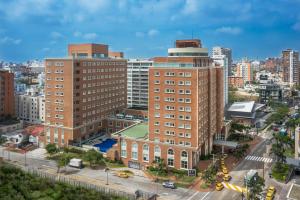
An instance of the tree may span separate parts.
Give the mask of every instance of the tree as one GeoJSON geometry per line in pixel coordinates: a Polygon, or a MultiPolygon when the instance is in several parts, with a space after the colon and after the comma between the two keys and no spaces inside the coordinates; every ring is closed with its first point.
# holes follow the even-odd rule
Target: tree
{"type": "Polygon", "coordinates": [[[202,173],[201,177],[204,181],[205,180],[206,183],[211,184],[215,181],[217,172],[217,169],[215,165],[209,165],[207,169],[202,173]]]}
{"type": "Polygon", "coordinates": [[[262,177],[258,176],[254,176],[247,184],[248,192],[247,196],[248,196],[250,200],[252,199],[255,200],[253,199],[258,199],[258,195],[262,192],[265,185],[265,181],[262,177]]]}
{"type": "Polygon", "coordinates": [[[165,172],[167,168],[166,164],[164,160],[165,159],[160,158],[156,161],[157,160],[153,161],[153,163],[154,165],[157,170],[161,172],[165,172]]]}
{"type": "Polygon", "coordinates": [[[286,149],[292,147],[293,145],[293,141],[288,136],[279,134],[274,134],[275,143],[273,145],[272,143],[271,154],[275,155],[276,159],[277,162],[282,164],[286,162],[286,158],[285,153],[286,149]]]}
{"type": "Polygon", "coordinates": [[[59,151],[55,144],[47,144],[45,148],[47,152],[47,153],[52,154],[57,153],[59,151]]]}
{"type": "Polygon", "coordinates": [[[68,154],[64,153],[62,153],[59,157],[57,161],[57,173],[61,172],[60,171],[61,166],[62,167],[66,167],[69,163],[72,157],[68,154]]]}
{"type": "Polygon", "coordinates": [[[245,144],[243,145],[238,147],[234,150],[233,155],[237,160],[238,160],[245,156],[246,153],[250,146],[249,144],[245,144]]]}
{"type": "Polygon", "coordinates": [[[103,162],[103,155],[99,152],[95,151],[97,150],[92,149],[90,150],[89,150],[83,155],[83,159],[88,162],[89,162],[91,168],[94,165],[98,164],[102,164],[103,162]]]}

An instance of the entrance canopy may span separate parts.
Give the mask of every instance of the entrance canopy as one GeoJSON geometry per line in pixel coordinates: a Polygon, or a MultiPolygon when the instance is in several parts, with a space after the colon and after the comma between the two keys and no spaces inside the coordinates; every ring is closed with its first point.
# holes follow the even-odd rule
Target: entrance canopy
{"type": "Polygon", "coordinates": [[[223,146],[234,148],[235,148],[239,145],[238,144],[237,142],[230,141],[218,140],[214,140],[213,143],[214,145],[223,146]]]}

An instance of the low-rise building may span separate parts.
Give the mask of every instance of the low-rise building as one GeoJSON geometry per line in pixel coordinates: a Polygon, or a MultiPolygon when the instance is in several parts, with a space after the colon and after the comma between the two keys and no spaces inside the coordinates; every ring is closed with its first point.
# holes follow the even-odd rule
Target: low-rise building
{"type": "Polygon", "coordinates": [[[244,86],[244,82],[243,77],[239,76],[229,76],[228,78],[229,86],[235,88],[243,88],[244,86]]]}

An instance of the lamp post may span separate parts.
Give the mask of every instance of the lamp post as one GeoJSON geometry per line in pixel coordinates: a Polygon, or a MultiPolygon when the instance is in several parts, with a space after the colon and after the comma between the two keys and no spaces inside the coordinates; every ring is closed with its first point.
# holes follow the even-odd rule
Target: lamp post
{"type": "Polygon", "coordinates": [[[107,174],[106,185],[110,185],[108,183],[108,173],[110,169],[107,167],[106,169],[105,167],[105,171],[107,174]]]}

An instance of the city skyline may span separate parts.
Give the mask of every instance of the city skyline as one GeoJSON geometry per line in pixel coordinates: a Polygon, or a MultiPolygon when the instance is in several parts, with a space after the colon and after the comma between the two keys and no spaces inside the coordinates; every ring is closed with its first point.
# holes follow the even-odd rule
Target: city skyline
{"type": "Polygon", "coordinates": [[[262,59],[275,56],[279,57],[282,50],[288,48],[299,50],[300,36],[300,15],[297,11],[300,6],[300,1],[263,1],[253,0],[246,3],[239,1],[228,0],[224,2],[214,1],[176,0],[171,2],[166,0],[158,1],[128,1],[124,0],[108,1],[99,0],[91,2],[79,1],[72,2],[64,1],[41,1],[37,0],[23,1],[15,0],[8,2],[0,1],[0,60],[20,62],[35,59],[43,59],[47,57],[60,57],[68,55],[64,47],[70,43],[98,43],[109,44],[113,51],[120,50],[124,52],[126,58],[149,58],[165,54],[167,48],[174,46],[172,41],[176,39],[193,38],[201,38],[204,42],[203,46],[208,47],[211,51],[213,46],[221,46],[231,48],[233,52],[233,59],[237,60],[245,57],[262,59]]]}

